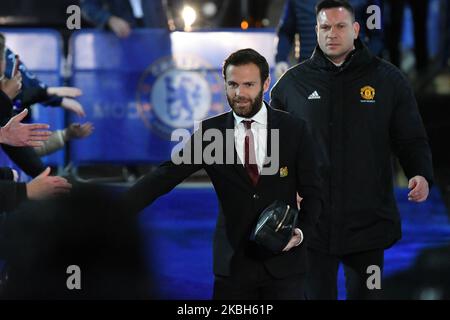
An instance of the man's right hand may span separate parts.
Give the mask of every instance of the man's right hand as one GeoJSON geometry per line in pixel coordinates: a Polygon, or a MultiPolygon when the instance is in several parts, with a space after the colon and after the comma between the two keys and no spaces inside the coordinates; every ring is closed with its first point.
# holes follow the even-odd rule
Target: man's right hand
{"type": "Polygon", "coordinates": [[[19,93],[22,86],[22,77],[21,72],[17,72],[15,76],[12,79],[4,78],[0,81],[0,89],[8,96],[10,100],[13,100],[18,94],[19,93]]]}
{"type": "Polygon", "coordinates": [[[31,181],[26,185],[26,190],[28,199],[33,200],[40,200],[52,197],[61,194],[65,194],[70,192],[72,186],[66,179],[58,176],[50,176],[50,167],[47,167],[42,173],[31,181]]]}
{"type": "Polygon", "coordinates": [[[20,122],[25,118],[28,113],[28,109],[24,109],[23,111],[10,119],[6,125],[0,128],[0,143],[1,143],[13,146],[22,147],[26,146],[31,147],[39,147],[43,145],[42,142],[47,140],[51,134],[51,132],[47,130],[50,126],[46,124],[24,124],[20,122]]]}
{"type": "Polygon", "coordinates": [[[123,19],[116,16],[111,16],[108,21],[108,24],[111,30],[120,38],[124,38],[128,37],[131,32],[131,28],[128,23],[128,22],[123,19]]]}

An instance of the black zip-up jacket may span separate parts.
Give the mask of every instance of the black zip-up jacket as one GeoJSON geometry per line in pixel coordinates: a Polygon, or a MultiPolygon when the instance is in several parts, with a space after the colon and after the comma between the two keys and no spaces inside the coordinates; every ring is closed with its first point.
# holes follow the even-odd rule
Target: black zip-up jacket
{"type": "Polygon", "coordinates": [[[406,78],[395,66],[371,54],[360,40],[355,40],[355,49],[339,68],[328,60],[318,46],[310,59],[290,69],[276,84],[271,92],[271,106],[288,112],[309,122],[320,156],[320,167],[324,185],[324,207],[315,233],[308,243],[314,249],[338,255],[389,247],[401,238],[400,218],[393,191],[392,154],[398,157],[407,177],[411,178],[417,175],[425,177],[431,187],[433,176],[431,154],[426,134],[413,92],[406,78]]]}

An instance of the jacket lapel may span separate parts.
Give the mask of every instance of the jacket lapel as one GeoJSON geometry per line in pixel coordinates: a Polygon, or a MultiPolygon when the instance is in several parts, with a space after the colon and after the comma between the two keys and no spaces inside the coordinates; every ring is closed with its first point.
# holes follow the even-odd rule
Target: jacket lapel
{"type": "MultiPolygon", "coordinates": [[[[272,145],[273,143],[277,143],[279,148],[280,144],[280,141],[272,141],[272,137],[271,133],[272,129],[278,129],[279,131],[279,120],[280,120],[277,113],[266,103],[265,102],[267,109],[267,117],[268,115],[267,124],[267,137],[266,156],[262,170],[262,174],[261,174],[259,179],[258,184],[259,185],[265,181],[266,179],[267,181],[268,176],[264,174],[264,168],[266,168],[270,167],[270,163],[266,163],[270,158],[271,157],[275,156],[271,154],[272,145]]],[[[276,155],[276,156],[280,157],[280,154],[276,155]]]]}

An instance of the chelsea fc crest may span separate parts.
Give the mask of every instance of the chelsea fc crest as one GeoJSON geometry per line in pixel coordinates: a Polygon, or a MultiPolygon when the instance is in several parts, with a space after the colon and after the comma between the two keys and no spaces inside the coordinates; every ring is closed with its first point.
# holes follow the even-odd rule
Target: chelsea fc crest
{"type": "Polygon", "coordinates": [[[140,117],[147,127],[164,139],[169,140],[173,130],[180,128],[192,130],[195,123],[207,118],[224,112],[223,87],[221,76],[213,67],[199,57],[185,55],[163,58],[150,65],[144,72],[139,81],[137,92],[137,108],[140,117]]]}

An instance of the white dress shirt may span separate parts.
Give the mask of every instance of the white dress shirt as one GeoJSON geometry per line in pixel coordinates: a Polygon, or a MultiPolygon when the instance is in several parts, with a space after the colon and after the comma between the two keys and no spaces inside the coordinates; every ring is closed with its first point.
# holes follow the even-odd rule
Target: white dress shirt
{"type": "Polygon", "coordinates": [[[256,160],[259,174],[260,174],[266,157],[267,143],[267,108],[263,102],[260,110],[251,118],[244,118],[239,116],[233,112],[235,128],[234,134],[235,142],[235,146],[237,154],[243,166],[244,164],[244,155],[245,133],[246,131],[244,123],[241,121],[247,121],[251,120],[255,121],[251,125],[251,130],[253,134],[256,160]]]}

